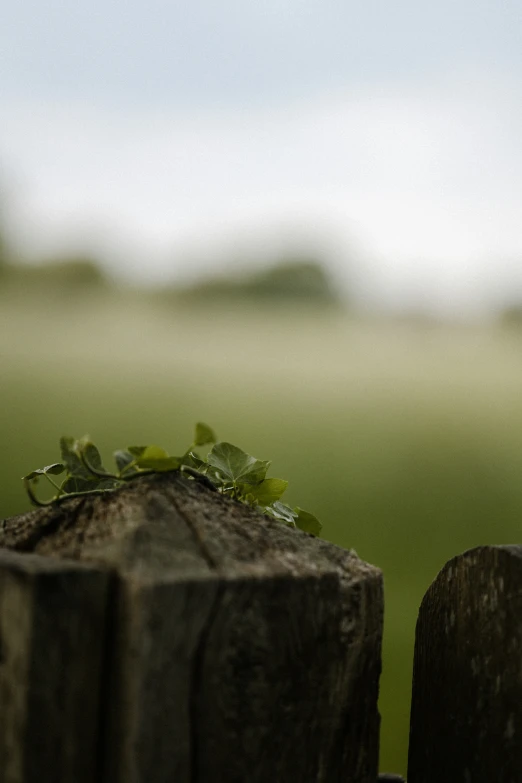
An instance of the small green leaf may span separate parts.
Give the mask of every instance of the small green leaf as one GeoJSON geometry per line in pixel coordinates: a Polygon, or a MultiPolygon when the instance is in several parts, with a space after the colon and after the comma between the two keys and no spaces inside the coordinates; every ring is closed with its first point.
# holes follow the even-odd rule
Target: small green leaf
{"type": "Polygon", "coordinates": [[[49,473],[54,475],[58,475],[64,472],[65,468],[65,465],[61,463],[54,463],[42,469],[45,473],[49,473]]]}
{"type": "Polygon", "coordinates": [[[54,463],[41,469],[35,470],[23,477],[24,480],[31,480],[37,478],[38,476],[47,474],[58,475],[64,472],[65,468],[65,465],[61,463],[54,463]]]}
{"type": "Polygon", "coordinates": [[[107,472],[102,463],[101,457],[97,448],[90,440],[87,435],[76,441],[74,445],[74,451],[80,459],[82,473],[77,469],[70,474],[82,477],[89,477],[93,474],[97,475],[102,474],[106,474],[107,472]]]}
{"type": "Polygon", "coordinates": [[[295,521],[298,515],[295,511],[285,504],[284,504],[279,501],[275,501],[272,505],[266,507],[266,512],[278,520],[290,525],[295,526],[295,521]]]}
{"type": "Polygon", "coordinates": [[[264,480],[270,463],[269,461],[261,461],[246,453],[237,447],[227,442],[220,442],[213,447],[207,458],[208,464],[215,468],[222,477],[235,483],[241,481],[242,483],[257,484],[264,480]]]}
{"type": "Polygon", "coordinates": [[[127,476],[135,474],[138,471],[134,468],[129,468],[130,465],[135,462],[135,458],[129,451],[123,450],[116,450],[113,455],[115,462],[120,473],[124,472],[127,476]]]}
{"type": "Polygon", "coordinates": [[[137,460],[138,467],[143,470],[150,470],[156,472],[166,472],[180,469],[180,462],[178,458],[174,457],[168,457],[163,459],[146,459],[144,458],[137,460]]]}
{"type": "Polygon", "coordinates": [[[85,476],[89,474],[82,463],[78,454],[76,445],[77,441],[75,438],[63,436],[60,440],[61,455],[62,459],[71,475],[85,476]]]}
{"type": "Polygon", "coordinates": [[[86,437],[77,441],[75,449],[77,453],[81,453],[88,464],[96,470],[100,471],[104,470],[102,463],[101,456],[96,446],[86,437]]]}
{"type": "Polygon", "coordinates": [[[207,463],[196,455],[193,451],[188,452],[180,458],[180,465],[189,467],[196,470],[200,470],[206,467],[207,463]]]}
{"type": "Polygon", "coordinates": [[[89,478],[84,478],[76,476],[70,476],[64,480],[61,486],[62,491],[66,493],[87,492],[97,489],[104,489],[108,490],[118,488],[122,483],[113,479],[105,479],[92,476],[89,478]]]}
{"type": "Polygon", "coordinates": [[[92,479],[70,476],[62,483],[61,488],[63,492],[68,493],[86,491],[97,488],[98,482],[93,476],[92,479]]]}
{"type": "Polygon", "coordinates": [[[212,444],[216,443],[217,438],[213,430],[207,425],[199,421],[196,425],[195,429],[194,446],[202,446],[208,444],[212,444]]]}
{"type": "Polygon", "coordinates": [[[322,526],[318,519],[312,514],[303,510],[296,506],[294,510],[297,514],[297,518],[295,521],[297,527],[303,531],[319,537],[322,526]]]}
{"type": "Polygon", "coordinates": [[[145,448],[141,455],[137,460],[137,464],[140,469],[153,470],[153,471],[164,472],[179,469],[181,463],[179,458],[169,456],[168,452],[161,447],[152,445],[145,448]]]}
{"type": "Polygon", "coordinates": [[[140,459],[165,459],[169,457],[169,455],[167,451],[161,447],[153,445],[146,447],[140,455],[140,459]]]}
{"type": "Polygon", "coordinates": [[[266,506],[270,505],[279,499],[284,493],[288,485],[288,481],[275,478],[268,478],[256,485],[244,484],[239,485],[239,492],[246,497],[249,501],[261,506],[266,506]]]}
{"type": "Polygon", "coordinates": [[[129,446],[128,445],[127,450],[133,457],[138,458],[142,456],[142,455],[148,447],[146,446],[129,446]]]}

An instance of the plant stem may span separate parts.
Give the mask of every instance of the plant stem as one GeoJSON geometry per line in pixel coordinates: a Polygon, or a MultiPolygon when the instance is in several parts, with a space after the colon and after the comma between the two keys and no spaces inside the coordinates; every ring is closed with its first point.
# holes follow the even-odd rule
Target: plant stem
{"type": "Polygon", "coordinates": [[[117,480],[120,478],[118,475],[112,474],[104,470],[102,471],[95,468],[89,463],[83,451],[77,450],[81,461],[85,468],[93,475],[97,477],[104,478],[109,478],[117,480]]]}
{"type": "Polygon", "coordinates": [[[45,478],[46,478],[57,491],[59,497],[64,492],[62,488],[58,485],[55,482],[47,473],[44,473],[45,478]]]}
{"type": "Polygon", "coordinates": [[[53,502],[53,500],[47,501],[40,501],[34,493],[29,479],[24,479],[24,483],[26,491],[32,504],[38,507],[43,507],[50,506],[53,502]]]}

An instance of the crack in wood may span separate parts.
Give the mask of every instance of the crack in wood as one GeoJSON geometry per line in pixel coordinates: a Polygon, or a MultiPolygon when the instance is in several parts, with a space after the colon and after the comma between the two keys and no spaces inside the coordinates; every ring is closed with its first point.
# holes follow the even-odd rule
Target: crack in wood
{"type": "Polygon", "coordinates": [[[14,542],[9,548],[15,551],[23,553],[29,553],[34,552],[39,543],[49,536],[53,535],[61,529],[66,529],[74,526],[83,510],[88,498],[82,498],[73,509],[69,508],[57,507],[53,509],[54,513],[43,524],[39,523],[33,526],[28,535],[20,540],[14,542]]]}
{"type": "Polygon", "coordinates": [[[224,591],[224,584],[219,581],[216,593],[205,624],[200,634],[197,646],[195,651],[191,676],[191,685],[189,699],[190,745],[190,783],[200,783],[199,763],[200,753],[198,730],[198,713],[205,653],[207,648],[207,641],[215,621],[218,615],[224,591]]]}

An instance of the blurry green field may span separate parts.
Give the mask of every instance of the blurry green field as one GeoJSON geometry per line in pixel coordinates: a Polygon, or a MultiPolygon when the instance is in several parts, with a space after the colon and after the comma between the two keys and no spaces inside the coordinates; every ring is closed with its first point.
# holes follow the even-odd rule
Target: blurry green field
{"type": "Polygon", "coordinates": [[[90,434],[106,453],[132,442],[155,442],[175,451],[189,442],[195,420],[205,420],[223,437],[264,459],[273,459],[271,475],[290,479],[290,500],[316,513],[324,523],[324,536],[339,545],[355,548],[361,557],[383,568],[386,586],[384,665],[381,689],[382,735],[381,769],[405,772],[414,627],[418,605],[428,585],[447,558],[475,544],[520,542],[522,525],[522,341],[516,333],[476,327],[417,327],[405,324],[357,322],[340,313],[268,313],[255,310],[176,312],[140,297],[81,299],[66,303],[57,296],[47,301],[0,300],[0,519],[28,508],[19,476],[58,458],[58,436],[90,434]]]}

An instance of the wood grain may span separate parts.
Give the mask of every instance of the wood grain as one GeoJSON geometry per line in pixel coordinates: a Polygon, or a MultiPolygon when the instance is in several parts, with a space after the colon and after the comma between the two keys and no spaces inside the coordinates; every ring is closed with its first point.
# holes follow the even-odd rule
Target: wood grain
{"type": "Polygon", "coordinates": [[[92,783],[99,772],[98,761],[102,674],[104,665],[106,616],[109,576],[107,572],[82,563],[33,555],[21,555],[0,550],[0,780],[4,783],[56,783],[63,781],[92,783]]]}

